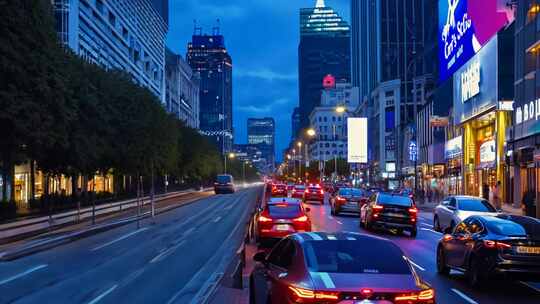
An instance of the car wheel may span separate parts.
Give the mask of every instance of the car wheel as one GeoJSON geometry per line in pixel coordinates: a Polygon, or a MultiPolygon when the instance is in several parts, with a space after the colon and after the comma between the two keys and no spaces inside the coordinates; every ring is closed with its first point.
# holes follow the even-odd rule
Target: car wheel
{"type": "Polygon", "coordinates": [[[410,232],[410,237],[415,238],[417,235],[417,227],[415,227],[411,229],[410,232]]]}
{"type": "Polygon", "coordinates": [[[474,256],[470,258],[470,259],[468,267],[465,273],[469,286],[474,287],[481,287],[482,281],[482,277],[481,270],[479,266],[480,260],[475,258],[474,256]]]}
{"type": "Polygon", "coordinates": [[[445,275],[449,275],[450,271],[450,268],[447,266],[446,261],[446,256],[444,250],[442,246],[439,246],[438,250],[437,251],[437,272],[440,274],[445,275]]]}
{"type": "Polygon", "coordinates": [[[434,220],[433,227],[435,231],[436,231],[440,232],[441,230],[440,223],[437,215],[436,217],[435,215],[434,220]]]}

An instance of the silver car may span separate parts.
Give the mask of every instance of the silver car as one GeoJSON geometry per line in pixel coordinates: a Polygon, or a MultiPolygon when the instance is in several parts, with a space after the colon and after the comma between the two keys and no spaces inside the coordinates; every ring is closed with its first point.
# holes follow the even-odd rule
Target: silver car
{"type": "Polygon", "coordinates": [[[452,229],[463,220],[472,215],[494,215],[498,214],[497,210],[486,200],[480,197],[466,196],[451,196],[444,199],[435,209],[433,223],[434,230],[439,231],[444,231],[448,228],[452,229]]]}

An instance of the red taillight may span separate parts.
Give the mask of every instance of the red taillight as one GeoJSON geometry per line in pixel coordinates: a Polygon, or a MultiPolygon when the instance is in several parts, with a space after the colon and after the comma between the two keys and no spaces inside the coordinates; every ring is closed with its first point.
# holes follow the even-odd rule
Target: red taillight
{"type": "Polygon", "coordinates": [[[512,247],[511,245],[506,243],[494,241],[488,240],[484,240],[484,245],[486,248],[493,249],[497,248],[500,249],[508,249],[512,247]]]}
{"type": "Polygon", "coordinates": [[[447,242],[453,239],[453,236],[449,234],[447,234],[443,236],[443,241],[447,242]]]}
{"type": "Polygon", "coordinates": [[[371,208],[375,211],[382,211],[384,208],[384,206],[380,205],[375,205],[371,208]]]}
{"type": "Polygon", "coordinates": [[[298,222],[306,222],[308,221],[308,217],[304,215],[305,216],[301,216],[297,218],[293,219],[293,221],[298,222]]]}
{"type": "Polygon", "coordinates": [[[338,196],[337,198],[336,196],[336,200],[342,202],[346,201],[346,199],[338,196]]]}
{"type": "Polygon", "coordinates": [[[314,291],[306,289],[295,287],[289,286],[289,289],[295,301],[297,300],[304,299],[315,299],[334,300],[338,300],[339,298],[339,294],[334,292],[330,292],[314,291]]]}
{"type": "Polygon", "coordinates": [[[434,290],[432,289],[428,289],[422,291],[417,294],[416,293],[400,295],[401,296],[396,296],[395,301],[398,302],[404,302],[413,303],[416,301],[426,301],[433,300],[435,296],[434,290]]]}
{"type": "Polygon", "coordinates": [[[410,208],[408,209],[409,213],[414,214],[416,215],[418,211],[419,210],[415,207],[410,208]]]}
{"type": "Polygon", "coordinates": [[[307,189],[303,192],[308,193],[309,193],[309,190],[307,189]]]}
{"type": "Polygon", "coordinates": [[[319,192],[320,194],[324,194],[324,190],[322,189],[320,189],[319,192]]]}
{"type": "Polygon", "coordinates": [[[373,293],[373,290],[372,289],[364,288],[363,289],[362,288],[360,292],[365,298],[369,298],[373,293]]]}
{"type": "Polygon", "coordinates": [[[272,220],[271,218],[267,218],[267,217],[261,215],[260,217],[259,215],[258,221],[261,222],[271,222],[272,220]]]}

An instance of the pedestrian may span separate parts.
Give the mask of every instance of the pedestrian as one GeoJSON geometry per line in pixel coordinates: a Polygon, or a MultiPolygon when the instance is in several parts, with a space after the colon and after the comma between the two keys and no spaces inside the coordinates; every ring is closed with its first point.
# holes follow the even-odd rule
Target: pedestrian
{"type": "Polygon", "coordinates": [[[536,217],[535,198],[535,192],[532,190],[527,190],[524,195],[522,201],[522,208],[526,216],[536,217]]]}
{"type": "Polygon", "coordinates": [[[502,205],[501,203],[502,201],[500,197],[500,192],[501,182],[499,181],[498,180],[496,184],[493,188],[493,203],[495,207],[497,210],[501,210],[502,209],[502,205]]]}
{"type": "Polygon", "coordinates": [[[487,183],[484,183],[482,187],[482,196],[485,200],[489,201],[489,187],[487,183]]]}

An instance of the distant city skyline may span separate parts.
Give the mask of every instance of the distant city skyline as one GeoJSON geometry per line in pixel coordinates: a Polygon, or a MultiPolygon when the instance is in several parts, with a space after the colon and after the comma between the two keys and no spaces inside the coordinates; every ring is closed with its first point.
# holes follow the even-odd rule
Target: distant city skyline
{"type": "MultiPolygon", "coordinates": [[[[197,25],[203,28],[203,33],[212,34],[212,28],[218,24],[217,18],[227,43],[227,48],[234,60],[233,67],[233,123],[235,143],[246,143],[247,135],[246,122],[249,117],[273,117],[276,122],[276,159],[281,160],[281,151],[288,146],[291,136],[291,114],[299,102],[298,91],[298,61],[297,52],[299,40],[299,8],[315,7],[317,0],[300,0],[292,2],[284,0],[261,0],[249,2],[241,0],[183,0],[185,1],[170,1],[170,14],[167,46],[175,52],[185,56],[187,42],[191,40],[194,28],[194,20],[197,19],[197,25]],[[272,24],[272,31],[268,31],[268,24],[272,24]]],[[[349,0],[325,0],[325,4],[336,10],[345,21],[349,22],[349,0]]]]}

